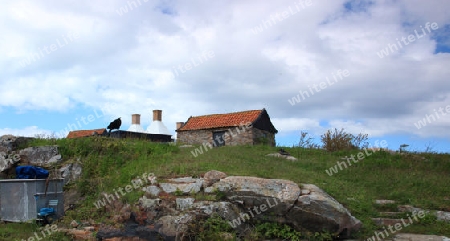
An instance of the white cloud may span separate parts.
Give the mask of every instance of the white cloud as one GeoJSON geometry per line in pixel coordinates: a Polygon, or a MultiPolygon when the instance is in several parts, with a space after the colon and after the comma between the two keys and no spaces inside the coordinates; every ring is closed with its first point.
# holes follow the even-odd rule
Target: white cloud
{"type": "Polygon", "coordinates": [[[263,2],[253,0],[245,1],[214,2],[194,1],[146,2],[119,17],[116,10],[128,4],[122,1],[78,1],[67,4],[57,1],[39,2],[20,0],[5,5],[0,12],[0,52],[0,70],[2,74],[0,94],[0,108],[12,108],[21,112],[32,111],[62,112],[74,109],[81,105],[98,110],[107,105],[115,106],[105,115],[113,117],[122,116],[125,124],[129,123],[131,113],[142,113],[144,126],[150,123],[152,109],[163,109],[165,124],[172,130],[176,121],[186,121],[188,116],[267,108],[279,132],[299,131],[305,129],[321,134],[327,128],[319,126],[319,120],[325,120],[333,127],[343,127],[356,133],[363,129],[373,136],[406,133],[422,136],[448,136],[449,118],[443,118],[418,131],[413,124],[434,108],[448,104],[450,89],[448,83],[450,57],[449,53],[433,54],[437,45],[434,33],[417,40],[383,58],[378,57],[377,52],[391,44],[395,44],[397,38],[406,37],[427,22],[437,22],[440,27],[435,34],[446,36],[441,30],[450,23],[450,17],[445,10],[449,4],[446,0],[420,1],[378,1],[361,9],[345,10],[344,1],[312,1],[312,5],[255,34],[251,30],[267,21],[273,15],[299,3],[291,1],[263,2]],[[286,100],[312,85],[332,76],[339,69],[349,69],[350,76],[292,107],[286,100]],[[30,53],[53,43],[69,32],[78,32],[81,37],[23,68],[18,64],[30,53]],[[206,51],[214,51],[214,57],[176,76],[173,68],[190,62],[206,51]]]}
{"type": "Polygon", "coordinates": [[[29,126],[22,129],[16,129],[6,128],[0,129],[0,136],[6,135],[10,134],[16,136],[31,137],[35,137],[36,135],[51,136],[53,132],[54,131],[40,129],[36,126],[29,126]]]}

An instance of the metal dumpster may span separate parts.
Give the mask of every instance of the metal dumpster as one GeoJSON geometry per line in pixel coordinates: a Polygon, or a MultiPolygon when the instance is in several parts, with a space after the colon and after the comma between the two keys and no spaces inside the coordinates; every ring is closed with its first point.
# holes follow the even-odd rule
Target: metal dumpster
{"type": "Polygon", "coordinates": [[[50,179],[46,189],[46,179],[4,179],[0,181],[0,218],[2,221],[17,222],[24,222],[36,219],[39,208],[47,207],[49,200],[58,200],[58,205],[56,211],[56,216],[58,218],[64,215],[64,206],[63,179],[50,179]]]}

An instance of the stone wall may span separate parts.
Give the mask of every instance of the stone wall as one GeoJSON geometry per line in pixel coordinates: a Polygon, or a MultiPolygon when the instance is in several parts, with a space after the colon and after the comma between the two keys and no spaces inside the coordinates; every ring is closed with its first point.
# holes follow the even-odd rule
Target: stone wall
{"type": "Polygon", "coordinates": [[[255,128],[253,128],[253,134],[254,144],[265,144],[273,146],[275,146],[275,134],[268,131],[262,130],[255,128]]]}
{"type": "Polygon", "coordinates": [[[206,142],[210,143],[211,145],[214,143],[213,138],[213,132],[224,131],[225,133],[224,137],[225,141],[225,145],[252,145],[257,144],[264,143],[264,140],[267,140],[267,144],[274,146],[275,145],[274,134],[267,131],[260,130],[255,128],[243,126],[238,127],[222,128],[218,128],[206,130],[202,130],[184,131],[178,132],[178,137],[177,141],[184,144],[202,144],[206,142]]]}

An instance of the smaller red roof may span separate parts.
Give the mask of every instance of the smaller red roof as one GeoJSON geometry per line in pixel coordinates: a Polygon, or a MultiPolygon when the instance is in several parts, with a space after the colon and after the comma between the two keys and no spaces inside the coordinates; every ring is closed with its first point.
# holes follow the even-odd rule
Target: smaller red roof
{"type": "Polygon", "coordinates": [[[214,114],[201,116],[191,117],[188,120],[184,125],[176,131],[198,130],[203,129],[208,129],[226,127],[233,127],[255,122],[264,110],[262,110],[253,110],[223,114],[214,114]]]}
{"type": "Polygon", "coordinates": [[[70,131],[67,136],[66,138],[76,138],[92,136],[94,132],[97,132],[98,135],[102,135],[106,130],[105,128],[100,128],[102,129],[83,130],[70,131]]]}

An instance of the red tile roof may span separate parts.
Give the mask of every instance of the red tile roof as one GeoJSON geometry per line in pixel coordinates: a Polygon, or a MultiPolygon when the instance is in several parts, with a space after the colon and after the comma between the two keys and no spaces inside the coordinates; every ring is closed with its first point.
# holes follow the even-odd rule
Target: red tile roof
{"type": "Polygon", "coordinates": [[[92,136],[93,133],[96,132],[100,135],[101,135],[107,130],[104,128],[102,128],[100,129],[84,130],[70,131],[66,138],[78,138],[83,137],[92,136]]]}
{"type": "Polygon", "coordinates": [[[251,110],[247,111],[237,112],[225,114],[214,114],[201,116],[191,117],[188,120],[184,125],[176,131],[198,130],[203,129],[209,129],[223,127],[232,127],[237,126],[244,125],[248,123],[252,123],[258,119],[263,110],[251,110]]]}

